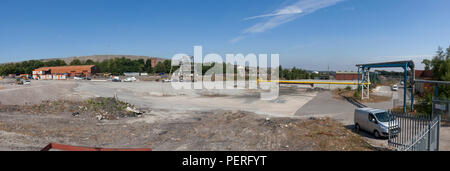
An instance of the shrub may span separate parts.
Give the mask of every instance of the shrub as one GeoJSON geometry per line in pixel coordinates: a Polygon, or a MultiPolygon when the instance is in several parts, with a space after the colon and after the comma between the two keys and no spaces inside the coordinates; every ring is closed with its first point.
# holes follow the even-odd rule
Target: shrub
{"type": "Polygon", "coordinates": [[[351,86],[347,86],[345,89],[345,90],[350,91],[352,90],[351,86]]]}

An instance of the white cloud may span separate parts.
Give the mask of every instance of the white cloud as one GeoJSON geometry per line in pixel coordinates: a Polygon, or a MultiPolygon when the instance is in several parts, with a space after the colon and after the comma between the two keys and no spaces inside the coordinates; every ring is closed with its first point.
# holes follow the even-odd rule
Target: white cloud
{"type": "Polygon", "coordinates": [[[241,36],[243,35],[233,38],[230,42],[232,43],[235,43],[245,38],[245,36],[241,36]]]}
{"type": "Polygon", "coordinates": [[[267,20],[258,23],[244,30],[241,35],[231,41],[233,43],[243,39],[243,35],[259,33],[264,32],[277,27],[285,23],[292,21],[297,18],[301,16],[307,15],[323,8],[329,7],[334,5],[345,0],[299,0],[294,3],[283,7],[278,9],[271,13],[267,14],[250,17],[243,19],[246,20],[251,20],[263,18],[267,20]]]}
{"type": "Polygon", "coordinates": [[[280,9],[274,13],[261,15],[257,16],[250,17],[243,19],[246,20],[250,20],[259,18],[270,17],[284,15],[290,15],[303,13],[303,11],[297,7],[295,6],[289,6],[282,9],[280,9]]]}

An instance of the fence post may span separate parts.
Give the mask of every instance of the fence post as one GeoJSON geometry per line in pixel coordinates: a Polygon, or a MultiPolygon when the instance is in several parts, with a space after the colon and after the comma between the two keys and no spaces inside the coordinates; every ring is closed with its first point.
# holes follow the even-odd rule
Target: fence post
{"type": "Polygon", "coordinates": [[[431,123],[428,123],[428,147],[427,145],[428,150],[426,151],[431,151],[431,126],[433,122],[431,120],[431,123]]]}
{"type": "Polygon", "coordinates": [[[436,142],[437,146],[437,151],[441,150],[440,149],[440,144],[439,146],[440,138],[440,134],[441,120],[441,115],[438,115],[438,125],[435,126],[437,126],[436,130],[437,128],[437,144],[436,142]]]}
{"type": "Polygon", "coordinates": [[[434,116],[435,111],[434,107],[435,109],[436,101],[437,99],[434,97],[432,97],[432,111],[431,116],[434,116]]]}

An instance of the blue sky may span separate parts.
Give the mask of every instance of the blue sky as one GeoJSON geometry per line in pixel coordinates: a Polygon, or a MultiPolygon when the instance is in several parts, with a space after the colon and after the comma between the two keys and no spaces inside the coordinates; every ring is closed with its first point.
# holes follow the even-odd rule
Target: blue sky
{"type": "Polygon", "coordinates": [[[450,1],[446,0],[188,0],[0,0],[0,63],[34,59],[105,54],[120,54],[153,56],[170,58],[177,53],[193,54],[193,46],[199,45],[203,46],[204,53],[279,53],[281,64],[286,67],[297,67],[315,70],[327,70],[328,66],[333,70],[356,70],[355,64],[373,62],[404,60],[414,60],[419,62],[425,57],[433,56],[438,46],[448,47],[450,43],[450,1]]]}

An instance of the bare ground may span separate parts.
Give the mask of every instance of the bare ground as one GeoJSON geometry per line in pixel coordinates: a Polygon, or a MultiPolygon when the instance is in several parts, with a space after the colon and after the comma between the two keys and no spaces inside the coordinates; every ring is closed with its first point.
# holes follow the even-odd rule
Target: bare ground
{"type": "Polygon", "coordinates": [[[336,150],[340,151],[355,150],[360,151],[375,150],[360,136],[347,129],[340,123],[328,118],[301,119],[285,118],[266,118],[256,114],[237,111],[223,111],[192,113],[180,113],[168,118],[163,116],[165,111],[153,111],[139,118],[132,118],[110,121],[99,121],[90,117],[83,116],[74,118],[70,115],[33,115],[17,113],[11,114],[0,112],[0,150],[38,150],[50,142],[63,143],[73,145],[118,148],[126,148],[149,147],[155,150],[198,150],[202,151],[219,150],[254,150],[263,151],[278,150],[289,151],[336,150]]]}
{"type": "MultiPolygon", "coordinates": [[[[258,96],[259,92],[245,91],[236,91],[232,92],[224,91],[175,91],[170,88],[170,84],[148,82],[126,83],[108,83],[61,81],[32,81],[32,86],[20,86],[4,84],[5,89],[0,91],[0,104],[26,109],[30,106],[45,106],[38,110],[8,110],[0,111],[0,150],[38,150],[51,142],[61,143],[73,145],[116,148],[149,147],[155,150],[340,150],[376,150],[366,142],[367,138],[352,133],[347,124],[351,122],[352,111],[335,111],[341,109],[320,110],[328,107],[321,98],[316,98],[318,91],[293,87],[281,88],[279,99],[272,101],[261,101],[258,96]],[[117,120],[96,120],[94,112],[85,116],[82,112],[79,117],[73,117],[72,112],[76,111],[80,101],[97,97],[112,97],[116,93],[120,99],[135,105],[147,112],[140,117],[132,118],[121,118],[117,120]],[[51,102],[56,99],[70,105],[53,104],[50,108],[43,101],[51,102]],[[306,105],[312,100],[318,100],[317,105],[306,105]],[[309,119],[312,115],[317,119],[309,119]],[[302,115],[294,116],[300,112],[302,115]]],[[[333,95],[323,97],[328,99],[333,95]]]]}

